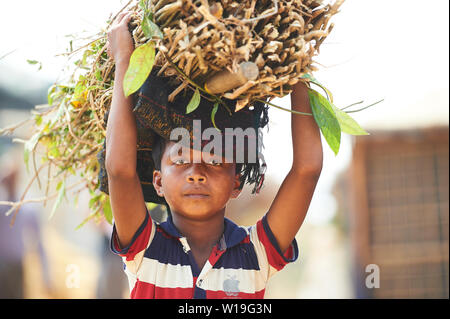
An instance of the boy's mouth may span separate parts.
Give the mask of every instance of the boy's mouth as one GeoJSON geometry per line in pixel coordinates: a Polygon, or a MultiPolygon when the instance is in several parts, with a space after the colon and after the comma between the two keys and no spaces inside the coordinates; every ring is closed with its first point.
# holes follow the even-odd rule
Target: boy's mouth
{"type": "Polygon", "coordinates": [[[203,194],[185,194],[184,196],[189,198],[198,199],[203,199],[209,197],[209,195],[203,194]]]}
{"type": "Polygon", "coordinates": [[[186,197],[193,198],[204,198],[209,197],[209,194],[205,191],[198,188],[197,189],[193,189],[184,193],[185,198],[186,197]]]}

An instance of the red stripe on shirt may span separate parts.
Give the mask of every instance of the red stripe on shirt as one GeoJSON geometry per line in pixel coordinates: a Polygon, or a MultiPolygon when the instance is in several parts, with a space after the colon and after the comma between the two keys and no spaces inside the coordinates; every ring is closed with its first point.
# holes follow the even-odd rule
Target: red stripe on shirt
{"type": "MultiPolygon", "coordinates": [[[[144,227],[141,232],[138,236],[131,244],[128,250],[124,254],[118,254],[122,257],[126,257],[126,262],[134,259],[136,255],[147,247],[151,233],[152,229],[152,220],[149,214],[148,217],[143,223],[140,228],[144,227]]],[[[115,234],[114,239],[114,243],[116,251],[121,251],[121,249],[117,239],[117,234],[115,234]]]]}
{"type": "Polygon", "coordinates": [[[247,244],[250,243],[250,236],[248,235],[239,243],[243,244],[247,244]]]}
{"type": "MultiPolygon", "coordinates": [[[[267,256],[269,264],[273,267],[278,271],[282,269],[289,262],[286,262],[277,250],[273,244],[277,245],[277,243],[272,243],[269,239],[265,231],[261,220],[259,220],[256,225],[257,229],[257,233],[260,241],[263,245],[265,249],[267,256]]],[[[285,254],[285,258],[289,259],[289,257],[292,258],[293,250],[291,244],[285,254]]]]}
{"type": "Polygon", "coordinates": [[[221,250],[217,247],[219,246],[217,245],[215,246],[214,246],[209,258],[208,259],[209,263],[212,265],[214,265],[217,261],[223,254],[226,250],[221,250]]]}
{"type": "Polygon", "coordinates": [[[194,295],[194,288],[167,288],[157,287],[153,284],[141,281],[138,280],[135,285],[131,293],[130,298],[133,299],[192,299],[194,295]]]}

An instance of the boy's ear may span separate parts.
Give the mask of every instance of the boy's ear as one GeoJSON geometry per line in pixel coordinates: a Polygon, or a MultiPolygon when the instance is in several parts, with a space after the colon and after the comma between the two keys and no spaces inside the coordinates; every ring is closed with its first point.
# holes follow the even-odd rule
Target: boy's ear
{"type": "Polygon", "coordinates": [[[159,170],[154,170],[153,175],[153,185],[155,189],[158,196],[163,197],[164,197],[164,193],[161,181],[162,180],[161,173],[159,170]]]}
{"type": "Polygon", "coordinates": [[[238,198],[242,191],[242,189],[239,189],[239,188],[241,184],[240,179],[239,179],[241,175],[240,174],[236,174],[235,177],[235,181],[234,188],[231,195],[231,198],[238,198]]]}

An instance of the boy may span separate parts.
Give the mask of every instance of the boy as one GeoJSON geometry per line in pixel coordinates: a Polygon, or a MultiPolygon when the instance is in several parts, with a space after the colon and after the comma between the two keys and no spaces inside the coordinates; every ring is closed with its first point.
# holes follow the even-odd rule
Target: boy
{"type": "MultiPolygon", "coordinates": [[[[114,91],[107,127],[106,169],[108,176],[109,192],[115,223],[112,241],[112,249],[124,258],[126,272],[129,279],[132,298],[263,298],[265,285],[271,275],[296,259],[298,252],[295,236],[303,222],[321,172],[323,158],[320,132],[312,116],[292,115],[293,164],[266,215],[254,226],[247,228],[237,226],[224,217],[227,202],[232,198],[237,198],[241,192],[239,176],[236,172],[236,163],[192,162],[193,157],[206,155],[199,150],[187,149],[188,158],[178,158],[172,154],[177,143],[168,140],[162,149],[160,169],[153,172],[153,185],[158,195],[164,197],[170,208],[170,215],[167,222],[159,224],[153,222],[146,208],[139,177],[136,172],[136,122],[132,110],[132,99],[124,96],[122,88],[124,75],[134,48],[127,26],[131,16],[128,12],[118,16],[108,36],[108,54],[113,57],[116,63],[114,91]]],[[[300,83],[295,86],[292,96],[292,109],[300,112],[311,113],[306,85],[300,83]]]]}

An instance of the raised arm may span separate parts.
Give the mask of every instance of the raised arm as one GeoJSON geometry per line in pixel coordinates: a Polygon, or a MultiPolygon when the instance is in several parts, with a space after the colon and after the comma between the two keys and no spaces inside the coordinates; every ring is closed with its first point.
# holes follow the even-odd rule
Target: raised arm
{"type": "Polygon", "coordinates": [[[136,121],[132,109],[132,97],[125,97],[123,90],[123,80],[129,64],[129,60],[134,48],[131,36],[128,29],[128,23],[131,16],[127,13],[122,13],[117,18],[108,34],[108,54],[115,60],[115,79],[111,106],[107,124],[106,149],[106,155],[105,164],[108,176],[109,194],[116,228],[120,244],[123,248],[129,244],[137,230],[144,220],[146,212],[145,203],[139,179],[136,171],[137,153],[137,140],[136,121]]]}
{"type": "MultiPolygon", "coordinates": [[[[322,169],[323,156],[320,131],[313,117],[306,115],[292,114],[291,121],[292,132],[293,160],[292,167],[282,184],[267,214],[267,221],[277,241],[282,252],[288,248],[302,224],[305,218],[317,183],[322,169]]],[[[309,101],[308,89],[304,83],[300,82],[294,86],[291,98],[292,110],[307,113],[312,113],[309,101]]]]}

